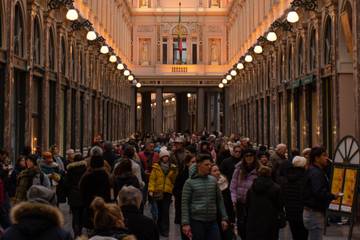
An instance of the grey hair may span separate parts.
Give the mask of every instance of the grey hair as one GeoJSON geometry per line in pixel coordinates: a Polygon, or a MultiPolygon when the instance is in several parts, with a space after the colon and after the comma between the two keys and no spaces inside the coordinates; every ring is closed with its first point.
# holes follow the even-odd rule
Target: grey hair
{"type": "Polygon", "coordinates": [[[118,203],[120,207],[123,206],[130,206],[132,205],[137,207],[139,209],[142,201],[142,194],[139,189],[138,189],[133,186],[125,186],[119,191],[118,198],[118,203]]]}
{"type": "Polygon", "coordinates": [[[282,143],[281,143],[277,145],[275,150],[277,151],[282,149],[286,149],[287,148],[286,144],[282,143]]]}

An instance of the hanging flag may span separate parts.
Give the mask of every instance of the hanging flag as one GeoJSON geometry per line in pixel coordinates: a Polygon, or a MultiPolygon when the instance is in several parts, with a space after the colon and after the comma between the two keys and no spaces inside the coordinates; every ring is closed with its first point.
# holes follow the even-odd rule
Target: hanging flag
{"type": "Polygon", "coordinates": [[[178,61],[181,65],[182,63],[182,53],[183,49],[182,42],[181,25],[181,0],[179,3],[179,15],[178,32],[178,41],[179,57],[179,61],[178,61]]]}

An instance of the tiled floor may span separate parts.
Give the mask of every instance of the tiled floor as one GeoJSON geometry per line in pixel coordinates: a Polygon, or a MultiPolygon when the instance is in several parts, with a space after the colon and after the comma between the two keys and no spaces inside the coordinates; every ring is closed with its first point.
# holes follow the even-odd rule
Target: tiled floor
{"type": "MultiPolygon", "coordinates": [[[[347,240],[349,228],[347,225],[344,226],[332,225],[328,228],[327,236],[324,236],[324,240],[347,240]]],[[[179,225],[173,224],[174,214],[174,208],[171,204],[170,219],[171,224],[170,229],[169,238],[162,237],[161,240],[167,240],[165,239],[174,240],[180,240],[180,229],[179,225]]],[[[62,204],[60,207],[65,216],[65,228],[71,232],[71,217],[68,206],[66,204],[62,204]]],[[[292,240],[290,231],[287,227],[280,232],[280,240],[292,240]]],[[[360,225],[355,225],[352,240],[360,240],[360,225]]],[[[146,207],[145,214],[150,216],[149,208],[146,207]]]]}

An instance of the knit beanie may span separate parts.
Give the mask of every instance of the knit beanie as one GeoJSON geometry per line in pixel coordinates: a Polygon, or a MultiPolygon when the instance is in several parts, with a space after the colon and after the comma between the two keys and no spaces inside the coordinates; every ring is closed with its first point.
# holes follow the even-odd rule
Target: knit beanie
{"type": "Polygon", "coordinates": [[[160,159],[166,156],[168,156],[169,158],[170,154],[166,149],[163,149],[161,150],[159,155],[160,159]]]}
{"type": "Polygon", "coordinates": [[[55,191],[40,185],[35,185],[31,186],[27,193],[27,199],[29,202],[42,203],[46,204],[50,204],[54,206],[56,205],[57,201],[56,195],[55,191]]]}

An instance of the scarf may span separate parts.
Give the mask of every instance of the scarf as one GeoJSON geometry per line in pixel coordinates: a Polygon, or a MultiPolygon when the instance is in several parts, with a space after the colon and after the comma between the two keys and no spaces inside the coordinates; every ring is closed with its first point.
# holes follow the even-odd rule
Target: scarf
{"type": "Polygon", "coordinates": [[[159,163],[162,170],[165,176],[166,175],[169,173],[170,169],[170,165],[169,161],[168,163],[163,163],[161,160],[159,163]]]}

